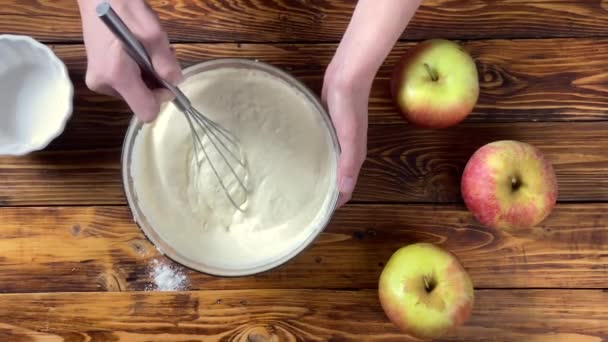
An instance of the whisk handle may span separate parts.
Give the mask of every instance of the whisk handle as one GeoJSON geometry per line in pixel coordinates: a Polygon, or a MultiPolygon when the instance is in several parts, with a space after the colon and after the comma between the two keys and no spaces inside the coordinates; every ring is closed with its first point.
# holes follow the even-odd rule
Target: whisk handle
{"type": "Polygon", "coordinates": [[[159,82],[161,81],[153,67],[151,60],[143,44],[139,41],[122,20],[112,8],[110,4],[106,2],[102,2],[97,6],[96,11],[98,16],[121,42],[129,55],[143,68],[145,72],[149,73],[153,76],[157,77],[159,82]]]}
{"type": "Polygon", "coordinates": [[[189,101],[186,96],[182,93],[180,89],[163,79],[155,70],[148,54],[144,46],[135,36],[118,15],[112,8],[110,4],[106,2],[101,2],[96,9],[97,15],[111,31],[122,43],[127,52],[137,63],[143,70],[146,73],[153,77],[160,85],[173,93],[176,97],[174,103],[181,109],[186,110],[190,106],[189,101]]]}

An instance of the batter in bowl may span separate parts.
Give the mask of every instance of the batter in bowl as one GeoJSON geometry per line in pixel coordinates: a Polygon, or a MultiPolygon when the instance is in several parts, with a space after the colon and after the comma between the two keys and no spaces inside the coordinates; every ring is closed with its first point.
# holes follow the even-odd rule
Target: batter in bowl
{"type": "MultiPolygon", "coordinates": [[[[329,130],[321,114],[301,91],[279,78],[261,70],[227,67],[203,72],[190,77],[180,86],[198,110],[229,130],[239,138],[248,165],[247,198],[244,211],[239,211],[229,202],[211,168],[204,163],[198,167],[188,123],[182,113],[172,104],[165,106],[156,121],[143,127],[137,135],[133,150],[131,172],[138,204],[150,224],[165,242],[187,259],[219,269],[239,270],[257,267],[277,260],[296,249],[320,230],[334,205],[336,184],[336,155],[329,130]]],[[[225,168],[220,168],[221,173],[230,172],[225,168]]]]}

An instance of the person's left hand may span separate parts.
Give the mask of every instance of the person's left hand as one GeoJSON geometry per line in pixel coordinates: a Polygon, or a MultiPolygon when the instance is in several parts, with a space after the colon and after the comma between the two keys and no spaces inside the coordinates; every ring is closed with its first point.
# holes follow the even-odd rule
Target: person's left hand
{"type": "Polygon", "coordinates": [[[361,167],[366,158],[367,150],[368,108],[368,102],[373,79],[357,79],[349,77],[346,73],[341,73],[340,66],[334,63],[328,67],[325,75],[322,95],[323,101],[328,109],[336,130],[341,149],[338,167],[338,185],[340,193],[338,205],[340,207],[350,200],[356,185],[361,167]]]}

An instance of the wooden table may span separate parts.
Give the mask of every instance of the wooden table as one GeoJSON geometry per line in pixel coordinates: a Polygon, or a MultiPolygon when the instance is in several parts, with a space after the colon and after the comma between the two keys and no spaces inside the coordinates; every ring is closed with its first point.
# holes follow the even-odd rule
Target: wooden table
{"type": "MultiPolygon", "coordinates": [[[[123,102],[92,93],[83,85],[86,62],[75,0],[0,0],[0,32],[31,35],[50,45],[68,66],[76,88],[75,113],[64,134],[44,151],[20,158],[0,158],[0,341],[189,341],[212,340],[264,341],[291,340],[407,340],[386,319],[377,301],[377,279],[388,257],[401,245],[423,241],[436,243],[456,253],[472,277],[477,289],[473,318],[446,341],[608,341],[608,4],[597,0],[431,0],[427,0],[377,76],[370,101],[369,154],[352,204],[337,212],[329,228],[310,249],[281,268],[253,277],[226,279],[207,276],[180,267],[158,253],[132,221],[121,187],[120,151],[130,114],[123,102]],[[542,149],[555,166],[560,185],[559,204],[548,219],[528,235],[516,237],[478,225],[462,205],[458,181],[469,155],[482,144],[499,139],[515,139],[531,143],[542,149]],[[397,59],[416,40],[438,37],[460,40],[478,63],[482,93],[474,113],[461,125],[439,132],[410,127],[397,115],[389,97],[388,76],[397,59]],[[155,291],[153,265],[168,265],[187,278],[179,292],[155,291]]],[[[319,92],[323,73],[349,20],[355,1],[321,0],[151,0],[176,46],[179,59],[187,65],[211,58],[233,56],[259,58],[289,71],[319,92]]]]}

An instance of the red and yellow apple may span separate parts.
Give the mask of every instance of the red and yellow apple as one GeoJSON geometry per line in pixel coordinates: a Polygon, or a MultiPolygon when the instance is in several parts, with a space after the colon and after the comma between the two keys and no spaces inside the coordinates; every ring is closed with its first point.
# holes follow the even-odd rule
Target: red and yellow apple
{"type": "Polygon", "coordinates": [[[517,141],[505,140],[490,143],[477,150],[472,156],[465,167],[461,182],[461,191],[465,204],[479,222],[489,227],[500,229],[511,230],[534,227],[544,220],[555,206],[558,190],[556,178],[552,165],[544,156],[540,150],[529,144],[517,141]]]}
{"type": "Polygon", "coordinates": [[[400,62],[394,70],[391,81],[391,87],[393,100],[403,116],[410,122],[416,125],[428,128],[443,128],[457,124],[467,117],[473,109],[478,99],[479,93],[479,86],[477,69],[474,60],[459,44],[444,39],[431,39],[419,44],[403,56],[400,62]]]}
{"type": "Polygon", "coordinates": [[[379,297],[381,305],[388,318],[402,331],[418,338],[425,339],[438,338],[464,323],[470,315],[474,299],[474,291],[472,282],[467,273],[455,256],[449,252],[435,245],[427,243],[417,243],[400,248],[392,255],[384,268],[379,281],[379,297]]]}

